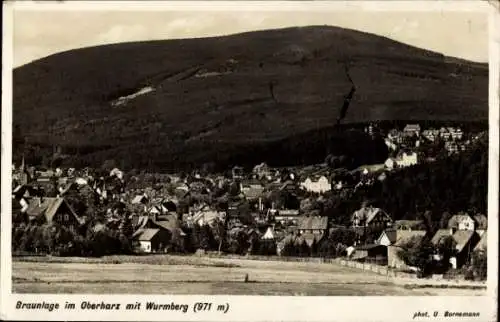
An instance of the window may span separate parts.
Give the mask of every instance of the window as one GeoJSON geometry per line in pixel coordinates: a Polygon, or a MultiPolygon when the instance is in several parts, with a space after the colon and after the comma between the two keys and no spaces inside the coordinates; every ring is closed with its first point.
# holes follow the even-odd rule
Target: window
{"type": "Polygon", "coordinates": [[[70,215],[66,214],[64,216],[64,221],[69,221],[69,216],[70,215]]]}

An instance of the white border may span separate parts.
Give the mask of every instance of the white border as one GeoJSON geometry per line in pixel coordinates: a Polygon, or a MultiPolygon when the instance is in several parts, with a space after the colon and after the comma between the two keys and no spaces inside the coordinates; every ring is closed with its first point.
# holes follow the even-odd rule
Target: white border
{"type": "Polygon", "coordinates": [[[333,320],[352,321],[362,320],[399,321],[410,321],[415,310],[481,311],[482,316],[475,321],[496,321],[498,262],[498,228],[499,139],[499,89],[500,23],[498,9],[486,2],[472,1],[361,1],[341,2],[265,1],[248,2],[244,1],[226,2],[215,1],[167,2],[147,1],[143,2],[119,1],[85,2],[48,3],[21,1],[4,4],[3,18],[2,121],[2,193],[1,226],[4,232],[1,236],[1,267],[0,274],[2,283],[0,301],[0,319],[31,320],[149,320],[153,321],[168,320],[210,321],[287,320],[329,321],[333,320]],[[141,299],[153,299],[166,302],[171,301],[191,303],[198,301],[229,302],[232,308],[228,314],[208,313],[204,315],[149,312],[129,312],[109,313],[75,310],[73,314],[63,311],[50,312],[45,311],[27,312],[13,309],[16,299],[37,299],[63,302],[70,299],[75,302],[85,299],[126,302],[134,302],[140,298],[134,295],[85,295],[23,294],[11,294],[11,262],[10,233],[11,227],[9,206],[11,181],[12,91],[12,34],[14,10],[113,10],[156,11],[160,10],[183,11],[306,11],[310,12],[331,10],[356,11],[472,11],[489,13],[490,54],[489,59],[490,76],[489,91],[490,123],[488,211],[489,216],[488,251],[488,295],[484,297],[273,297],[251,296],[140,296],[141,299]]]}

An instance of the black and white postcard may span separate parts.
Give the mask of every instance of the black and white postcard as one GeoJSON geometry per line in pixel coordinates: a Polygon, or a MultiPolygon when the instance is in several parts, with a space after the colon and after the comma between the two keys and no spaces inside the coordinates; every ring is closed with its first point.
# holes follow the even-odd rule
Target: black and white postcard
{"type": "Polygon", "coordinates": [[[490,321],[496,320],[498,265],[499,74],[500,22],[498,4],[485,1],[170,1],[7,1],[3,6],[1,276],[0,318],[9,320],[222,321],[490,321]]]}

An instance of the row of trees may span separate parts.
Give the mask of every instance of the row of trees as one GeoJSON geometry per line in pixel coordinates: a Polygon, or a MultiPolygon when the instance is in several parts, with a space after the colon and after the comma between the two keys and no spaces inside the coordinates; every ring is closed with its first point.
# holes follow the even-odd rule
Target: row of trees
{"type": "Polygon", "coordinates": [[[22,223],[13,227],[12,234],[12,250],[16,252],[23,252],[45,254],[49,254],[57,256],[76,256],[91,257],[115,254],[125,254],[133,252],[130,237],[125,235],[121,231],[110,229],[103,225],[98,224],[88,229],[84,235],[74,229],[69,228],[55,224],[47,224],[39,225],[31,223],[29,224],[22,223]]]}

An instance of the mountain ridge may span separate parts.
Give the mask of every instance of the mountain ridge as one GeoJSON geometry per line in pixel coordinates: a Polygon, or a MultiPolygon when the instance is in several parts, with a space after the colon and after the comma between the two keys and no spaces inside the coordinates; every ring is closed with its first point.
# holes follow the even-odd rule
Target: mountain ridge
{"type": "MultiPolygon", "coordinates": [[[[339,114],[344,97],[351,87],[346,68],[355,83],[356,91],[344,122],[349,123],[403,119],[457,121],[487,121],[488,65],[471,63],[367,33],[334,27],[311,26],[249,32],[229,36],[111,44],[58,53],[14,70],[14,125],[20,129],[20,135],[32,142],[47,143],[71,147],[84,146],[117,146],[121,151],[115,156],[122,157],[138,142],[162,157],[157,163],[172,164],[175,158],[189,160],[192,149],[206,146],[210,157],[225,155],[225,144],[245,146],[249,142],[277,142],[293,135],[333,126],[339,114]],[[177,156],[163,156],[170,150],[177,156]]],[[[103,156],[94,158],[98,163],[108,153],[101,151],[103,156]]]]}

